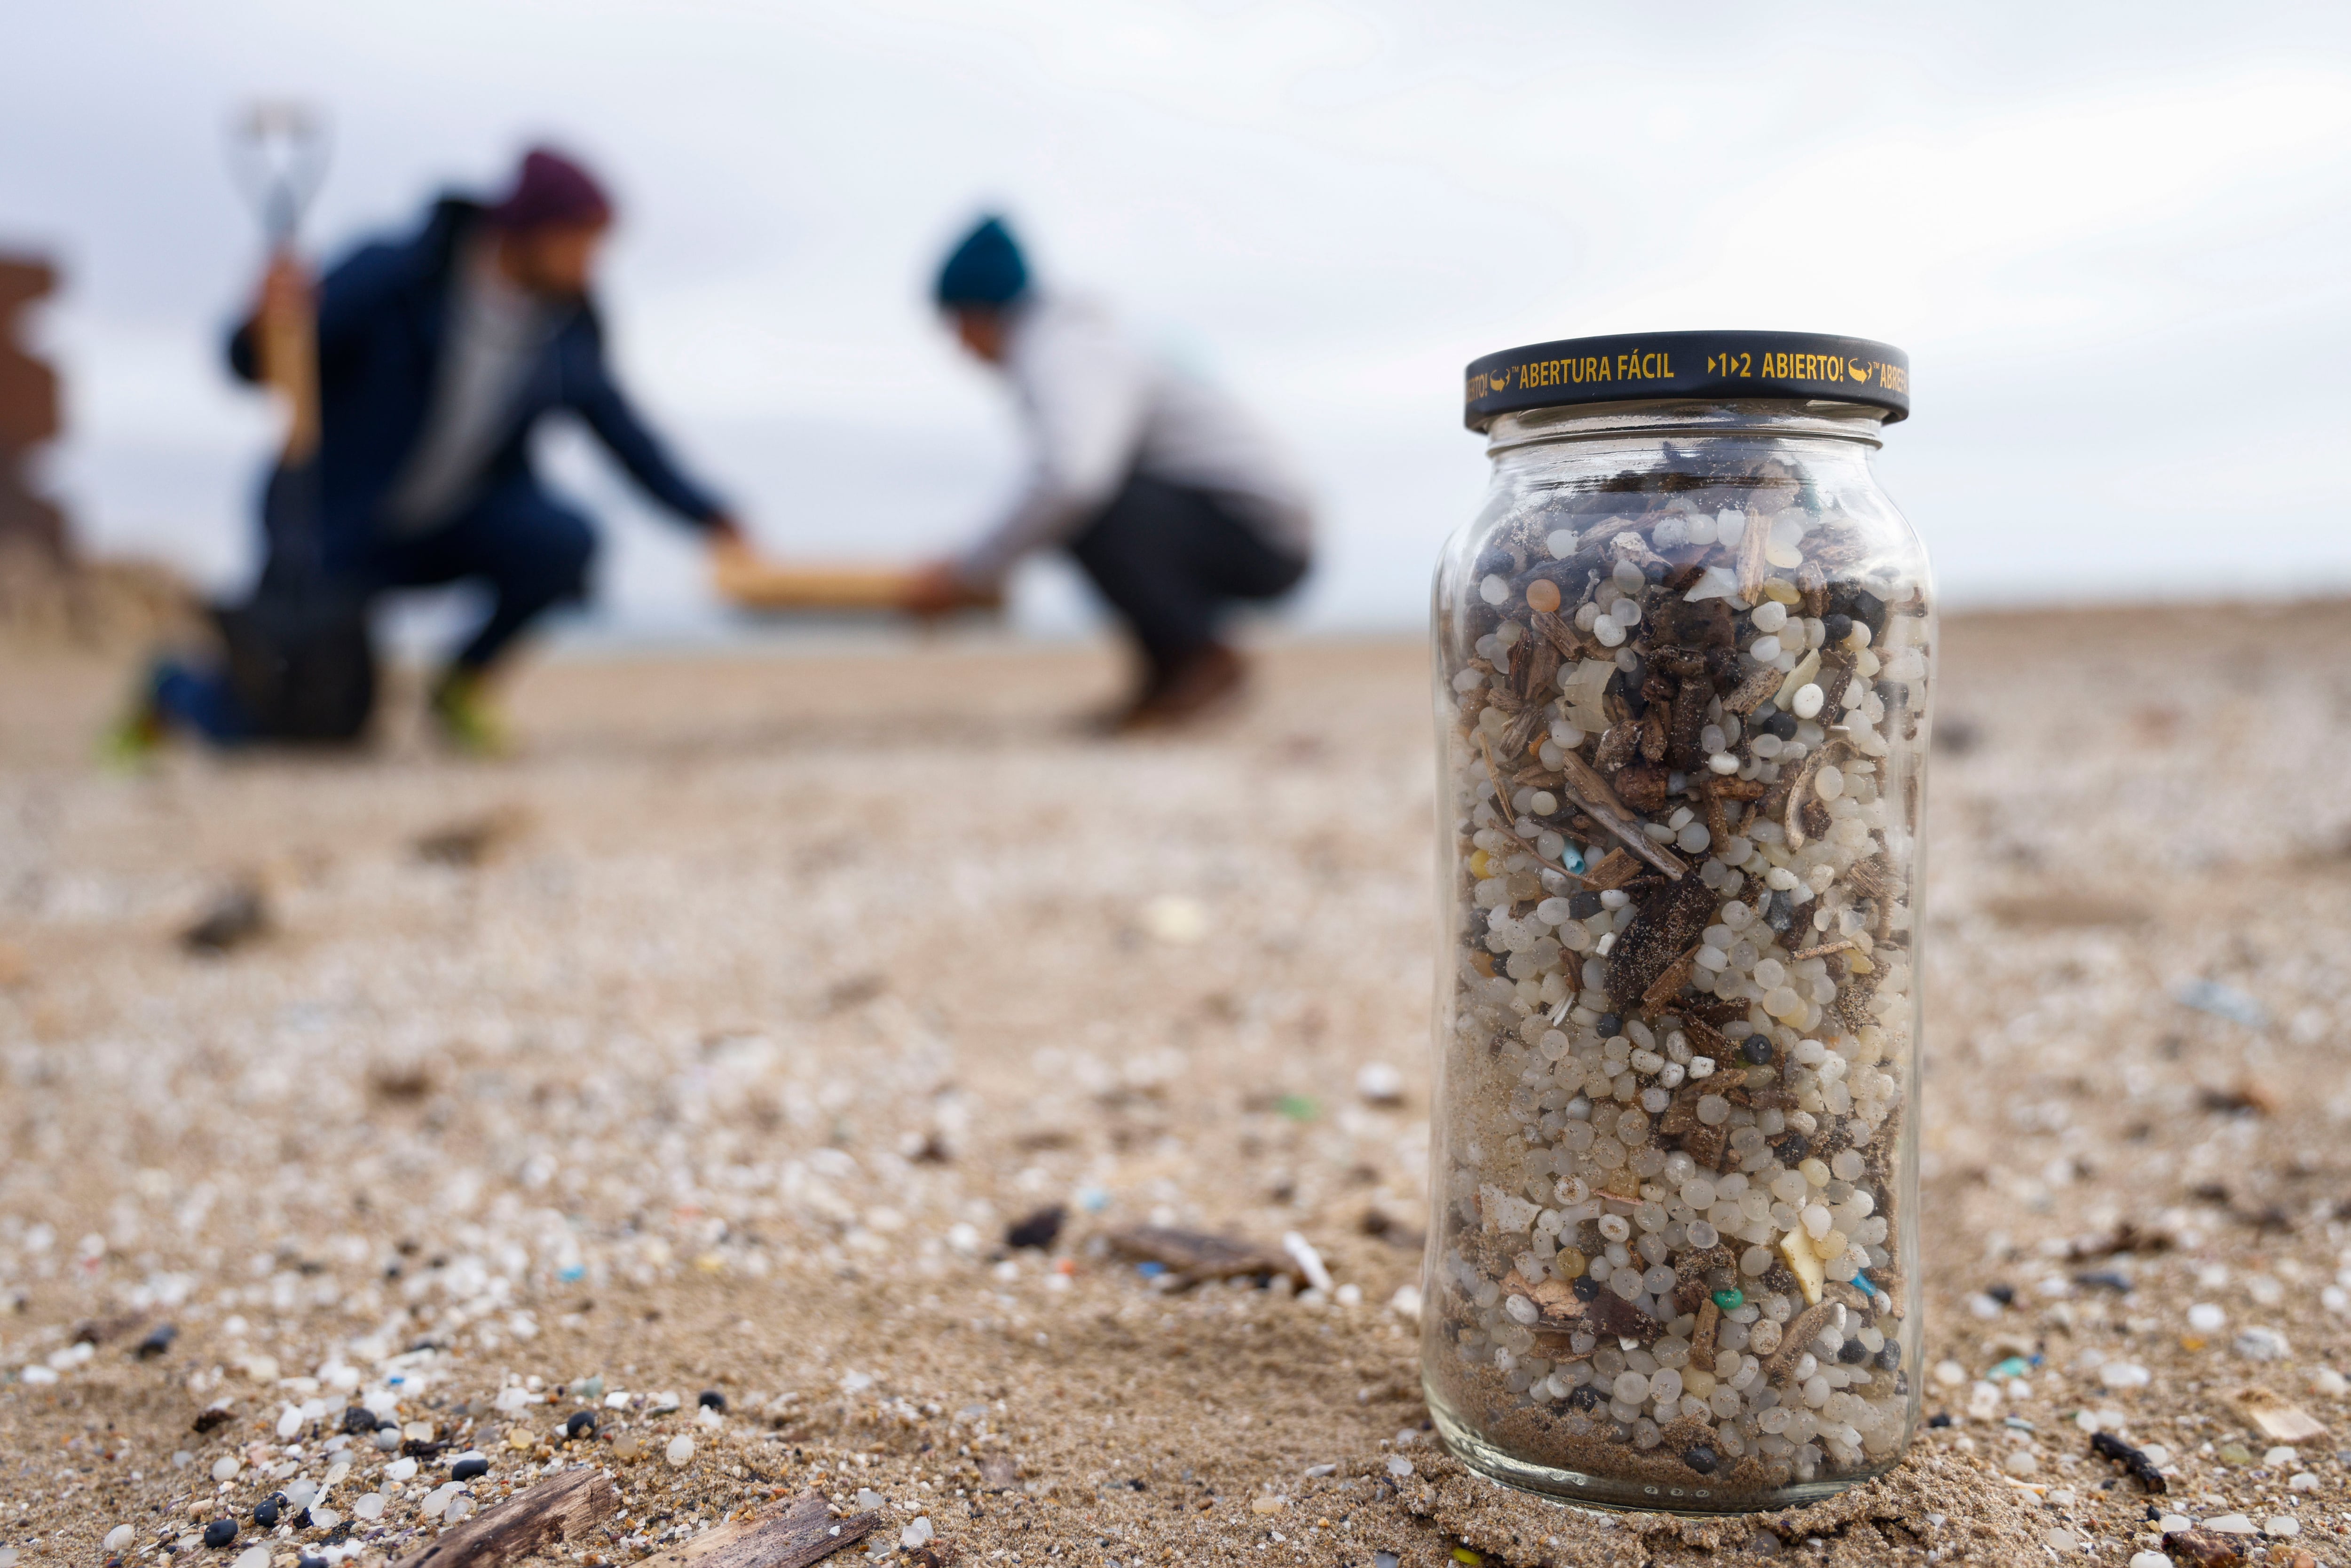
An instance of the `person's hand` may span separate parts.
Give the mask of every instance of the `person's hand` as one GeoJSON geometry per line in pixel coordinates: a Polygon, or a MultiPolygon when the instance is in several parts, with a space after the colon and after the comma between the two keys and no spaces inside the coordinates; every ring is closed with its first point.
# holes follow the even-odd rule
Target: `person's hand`
{"type": "Polygon", "coordinates": [[[966,584],[951,561],[942,560],[925,564],[910,576],[902,591],[900,608],[909,613],[926,619],[937,618],[977,601],[977,597],[966,584]]]}
{"type": "Polygon", "coordinates": [[[281,253],[273,256],[262,279],[256,312],[262,319],[274,321],[298,319],[308,313],[312,305],[310,278],[300,262],[290,254],[281,253]]]}

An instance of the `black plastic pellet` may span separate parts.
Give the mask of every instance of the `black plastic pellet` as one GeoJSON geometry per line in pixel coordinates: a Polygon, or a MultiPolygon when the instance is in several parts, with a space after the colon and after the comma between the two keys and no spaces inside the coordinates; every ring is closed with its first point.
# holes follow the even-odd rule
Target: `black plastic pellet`
{"type": "Polygon", "coordinates": [[[467,1458],[459,1459],[452,1466],[450,1473],[452,1479],[459,1481],[468,1480],[486,1474],[489,1467],[486,1458],[467,1458]]]}
{"type": "Polygon", "coordinates": [[[1843,613],[1832,612],[1823,618],[1825,643],[1831,646],[1842,645],[1851,633],[1854,622],[1850,616],[1843,613]]]}
{"type": "Polygon", "coordinates": [[[1953,1418],[1947,1413],[1938,1412],[1928,1418],[1927,1425],[1933,1428],[1944,1428],[1953,1425],[1953,1418]]]}
{"type": "Polygon", "coordinates": [[[1740,1048],[1743,1055],[1750,1063],[1761,1065],[1770,1062],[1774,1053],[1774,1047],[1768,1036],[1759,1033],[1748,1038],[1740,1048]]]}
{"type": "Polygon", "coordinates": [[[726,1400],[722,1392],[716,1390],[704,1390],[697,1396],[698,1406],[724,1412],[726,1407],[726,1400]]]}
{"type": "Polygon", "coordinates": [[[1595,1029],[1604,1040],[1620,1034],[1623,1030],[1623,1020],[1620,1014],[1612,1012],[1604,1014],[1596,1020],[1595,1029]]]}
{"type": "Polygon", "coordinates": [[[362,1434],[374,1432],[378,1425],[378,1418],[374,1412],[363,1406],[355,1406],[347,1408],[343,1414],[341,1422],[342,1429],[349,1434],[362,1434]]]}
{"type": "Polygon", "coordinates": [[[1719,1466],[1719,1457],[1715,1449],[1702,1444],[1692,1446],[1684,1451],[1683,1458],[1685,1464],[1693,1470],[1702,1475],[1710,1475],[1719,1466]]]}
{"type": "Polygon", "coordinates": [[[238,1526],[233,1518],[222,1518],[208,1523],[203,1533],[203,1542],[207,1548],[219,1549],[228,1546],[235,1541],[238,1533],[238,1526]]]}
{"type": "Polygon", "coordinates": [[[1858,1339],[1846,1342],[1840,1349],[1837,1358],[1842,1364],[1857,1364],[1868,1359],[1872,1354],[1858,1339]]]}
{"type": "Polygon", "coordinates": [[[1889,1342],[1881,1349],[1876,1359],[1876,1364],[1881,1370],[1893,1371],[1901,1365],[1901,1352],[1898,1344],[1889,1342]]]}
{"type": "Polygon", "coordinates": [[[1991,1299],[2004,1307],[2012,1305],[2015,1298],[2015,1291],[2012,1286],[2003,1283],[1996,1283],[1988,1287],[1984,1293],[1991,1299]]]}
{"type": "Polygon", "coordinates": [[[1572,917],[1578,920],[1585,920],[1601,912],[1603,905],[1600,894],[1596,892],[1581,891],[1569,895],[1570,912],[1572,917]]]}
{"type": "Polygon", "coordinates": [[[570,1416],[566,1421],[564,1428],[567,1438],[576,1439],[593,1436],[597,1428],[597,1416],[593,1411],[580,1410],[570,1416]]]}
{"type": "Polygon", "coordinates": [[[252,1515],[254,1525],[264,1531],[274,1529],[279,1521],[282,1499],[278,1496],[274,1495],[256,1504],[252,1515]]]}
{"type": "Polygon", "coordinates": [[[1065,1207],[1056,1205],[1038,1209],[1008,1228],[1007,1246],[1016,1249],[1030,1248],[1049,1250],[1057,1239],[1066,1216],[1065,1207]]]}
{"type": "Polygon", "coordinates": [[[1810,1149],[1809,1140],[1801,1133],[1790,1133],[1777,1145],[1777,1151],[1782,1162],[1791,1166],[1808,1155],[1810,1149]]]}
{"type": "Polygon", "coordinates": [[[1762,727],[1768,733],[1783,741],[1793,740],[1800,722],[1792,714],[1782,712],[1773,715],[1762,727]]]}

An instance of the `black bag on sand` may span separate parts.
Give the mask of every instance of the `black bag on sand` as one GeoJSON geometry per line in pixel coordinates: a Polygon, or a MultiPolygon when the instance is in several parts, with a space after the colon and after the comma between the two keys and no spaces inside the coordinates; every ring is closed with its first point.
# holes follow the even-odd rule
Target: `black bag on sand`
{"type": "Polygon", "coordinates": [[[211,612],[225,645],[227,678],[258,740],[332,744],[355,742],[363,736],[371,716],[378,682],[369,621],[370,596],[361,586],[327,572],[321,562],[317,536],[318,477],[316,459],[296,467],[280,467],[271,476],[263,504],[268,559],[258,585],[244,603],[214,606],[211,612]]]}

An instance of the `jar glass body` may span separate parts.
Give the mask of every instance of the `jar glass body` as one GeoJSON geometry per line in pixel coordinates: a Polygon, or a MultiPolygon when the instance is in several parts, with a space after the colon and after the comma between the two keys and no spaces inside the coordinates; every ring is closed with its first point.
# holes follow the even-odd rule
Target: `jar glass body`
{"type": "Polygon", "coordinates": [[[1619,404],[1504,415],[1489,432],[1494,479],[1484,507],[1447,545],[1433,585],[1441,908],[1431,1221],[1424,1281],[1423,1382],[1442,1437],[1468,1463],[1508,1482],[1599,1504],[1694,1511],[1782,1508],[1857,1484],[1896,1462],[1918,1416],[1920,1338],[1916,1244],[1919,843],[1936,627],[1925,553],[1871,473],[1882,414],[1853,405],[1765,402],[1619,404]]]}

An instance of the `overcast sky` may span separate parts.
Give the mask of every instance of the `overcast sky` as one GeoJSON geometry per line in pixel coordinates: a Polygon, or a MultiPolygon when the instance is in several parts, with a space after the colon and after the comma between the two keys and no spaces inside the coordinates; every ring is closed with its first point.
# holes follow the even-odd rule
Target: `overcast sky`
{"type": "MultiPolygon", "coordinates": [[[[992,384],[954,353],[924,302],[936,254],[977,211],[1008,211],[1050,284],[1097,295],[1243,392],[1298,448],[1326,500],[1327,550],[1296,620],[1310,628],[1418,624],[1435,548],[1475,503],[1484,457],[1459,423],[1459,367],[1490,349],[1589,332],[1708,327],[1807,329],[1886,339],[1913,357],[1917,413],[1892,431],[1880,467],[1959,601],[2286,591],[2351,584],[2351,507],[2335,476],[2351,404],[2351,9],[2336,5],[1580,6],[1132,0],[751,5],[405,0],[399,5],[217,0],[199,7],[81,2],[16,12],[0,78],[0,244],[56,252],[70,280],[37,330],[68,378],[71,428],[50,475],[94,545],[164,554],[217,583],[246,567],[248,491],[271,442],[269,411],[218,369],[217,333],[256,267],[257,241],[225,167],[223,125],[252,94],[303,95],[330,111],[336,160],[308,232],[329,253],[373,230],[408,226],[435,190],[494,186],[529,139],[554,139],[605,170],[624,211],[603,293],[625,379],[675,444],[776,548],[841,556],[943,549],[982,522],[1017,473],[1017,434],[992,384]]],[[[638,631],[709,623],[695,555],[573,438],[555,438],[549,465],[607,524],[603,613],[638,631]]],[[[1077,596],[1050,569],[1023,585],[1029,625],[1066,625],[1077,596]]]]}

